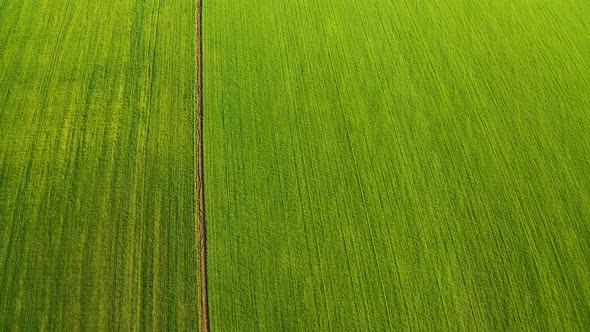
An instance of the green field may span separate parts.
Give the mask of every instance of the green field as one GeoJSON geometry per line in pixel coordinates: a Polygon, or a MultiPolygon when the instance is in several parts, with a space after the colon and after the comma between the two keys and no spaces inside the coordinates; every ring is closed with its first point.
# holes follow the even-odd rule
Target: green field
{"type": "MultiPolygon", "coordinates": [[[[590,2],[583,0],[446,0],[414,1],[262,0],[256,1],[202,0],[204,177],[209,322],[211,331],[440,331],[585,331],[590,325],[590,2]]],[[[195,82],[196,1],[0,0],[0,331],[198,330],[201,307],[196,215],[195,82]]]]}
{"type": "Polygon", "coordinates": [[[165,1],[0,0],[0,331],[74,330],[196,330],[198,326],[198,276],[194,213],[194,67],[195,1],[165,1]]]}
{"type": "Polygon", "coordinates": [[[317,0],[204,1],[204,142],[210,320],[212,331],[285,330],[337,331],[438,330],[581,330],[590,326],[590,22],[590,3],[586,1],[435,0],[355,1],[317,0]]]}

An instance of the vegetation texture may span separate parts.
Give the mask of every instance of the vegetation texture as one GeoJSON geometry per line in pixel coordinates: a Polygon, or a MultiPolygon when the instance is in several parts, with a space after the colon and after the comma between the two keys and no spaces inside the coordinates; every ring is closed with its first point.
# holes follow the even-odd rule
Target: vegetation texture
{"type": "Polygon", "coordinates": [[[414,330],[581,330],[590,326],[590,61],[590,1],[504,0],[361,1],[309,0],[288,1],[264,0],[256,1],[204,1],[204,150],[210,322],[212,330],[310,330],[317,331],[414,330]]]}
{"type": "Polygon", "coordinates": [[[198,326],[198,263],[196,247],[194,177],[194,65],[195,3],[187,0],[176,1],[0,0],[0,331],[74,330],[196,330],[198,326]]]}

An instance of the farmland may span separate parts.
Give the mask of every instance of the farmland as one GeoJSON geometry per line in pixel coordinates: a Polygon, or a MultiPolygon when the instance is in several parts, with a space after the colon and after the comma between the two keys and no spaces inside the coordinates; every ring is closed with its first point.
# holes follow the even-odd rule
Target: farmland
{"type": "Polygon", "coordinates": [[[0,0],[0,330],[108,330],[317,331],[462,330],[466,331],[541,330],[581,331],[590,326],[590,23],[590,3],[582,0],[511,0],[352,1],[318,0],[203,1],[199,25],[198,1],[0,0]],[[207,256],[202,256],[198,209],[204,197],[207,256]],[[208,325],[202,317],[208,307],[208,325]]]}
{"type": "Polygon", "coordinates": [[[205,1],[203,49],[205,188],[208,248],[209,305],[211,330],[318,330],[353,331],[376,330],[582,330],[590,324],[590,92],[590,4],[586,1],[478,1],[464,0],[406,1],[260,1],[205,1]]]}
{"type": "Polygon", "coordinates": [[[0,4],[0,331],[45,329],[66,331],[85,330],[195,330],[198,326],[198,276],[194,213],[194,65],[195,5],[193,1],[142,1],[2,0],[0,4]]]}

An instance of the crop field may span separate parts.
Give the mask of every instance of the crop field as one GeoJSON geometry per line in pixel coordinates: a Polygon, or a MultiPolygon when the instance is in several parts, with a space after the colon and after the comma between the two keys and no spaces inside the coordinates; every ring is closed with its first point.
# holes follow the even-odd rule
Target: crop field
{"type": "Polygon", "coordinates": [[[586,331],[590,324],[590,2],[583,0],[445,0],[415,1],[261,0],[257,1],[163,0],[0,0],[0,330],[115,331],[388,331],[395,330],[454,331],[586,331]],[[199,224],[203,198],[205,230],[199,224]]]}
{"type": "Polygon", "coordinates": [[[258,1],[203,1],[204,153],[210,324],[213,331],[247,330],[380,331],[397,330],[582,330],[590,325],[590,55],[590,1],[453,0],[411,1],[262,0],[258,1]]]}
{"type": "Polygon", "coordinates": [[[173,1],[0,0],[0,331],[25,330],[89,331],[108,330],[195,330],[198,326],[198,274],[194,214],[194,67],[195,5],[193,1],[173,1]]]}

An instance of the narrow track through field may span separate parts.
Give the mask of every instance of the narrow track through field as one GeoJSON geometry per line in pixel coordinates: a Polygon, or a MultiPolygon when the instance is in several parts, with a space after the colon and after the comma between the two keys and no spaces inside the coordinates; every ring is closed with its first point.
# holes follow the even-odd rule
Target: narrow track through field
{"type": "Polygon", "coordinates": [[[196,82],[195,91],[196,95],[195,120],[195,155],[196,161],[195,165],[197,212],[197,236],[199,263],[200,311],[200,331],[209,331],[207,292],[206,246],[205,222],[204,213],[203,159],[202,110],[202,29],[201,19],[202,17],[202,0],[196,0],[196,49],[195,56],[196,82]]]}

